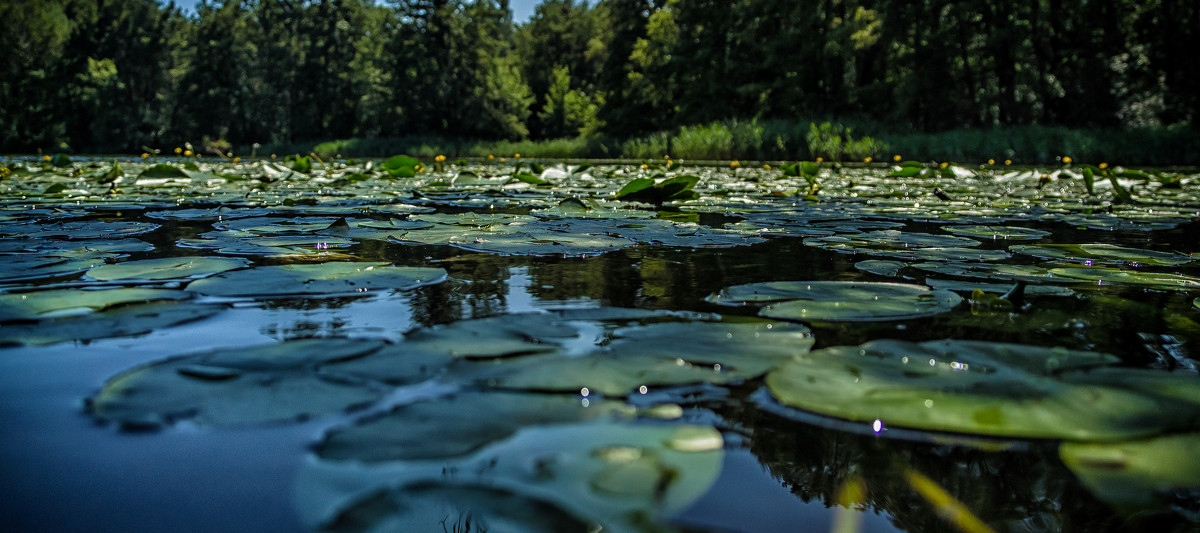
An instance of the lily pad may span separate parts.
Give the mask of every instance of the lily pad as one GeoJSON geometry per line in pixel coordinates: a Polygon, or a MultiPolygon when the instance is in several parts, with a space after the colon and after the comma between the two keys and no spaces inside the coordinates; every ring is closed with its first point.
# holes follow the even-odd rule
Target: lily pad
{"type": "Polygon", "coordinates": [[[155,301],[187,299],[193,296],[183,290],[120,288],[103,290],[67,289],[59,289],[20,293],[0,294],[0,322],[15,320],[35,320],[89,314],[122,305],[155,301]]]}
{"type": "Polygon", "coordinates": [[[1200,461],[1196,460],[1195,452],[1200,445],[1200,433],[1184,433],[1143,440],[1112,443],[1088,443],[1066,442],[1061,445],[1059,451],[1061,459],[1094,495],[1124,511],[1131,512],[1154,507],[1165,507],[1168,495],[1180,491],[1194,491],[1200,488],[1200,461]]]}
{"type": "Polygon", "coordinates": [[[204,294],[218,296],[299,296],[351,294],[375,290],[391,289],[402,290],[440,283],[446,279],[446,272],[439,268],[411,267],[398,267],[379,262],[329,262],[318,264],[300,264],[259,267],[222,273],[189,283],[188,289],[204,294]]]}
{"type": "Polygon", "coordinates": [[[475,362],[458,364],[449,370],[453,377],[501,388],[544,391],[592,392],[607,395],[628,394],[643,387],[697,383],[722,383],[758,376],[780,362],[809,349],[815,343],[808,329],[800,325],[756,320],[745,322],[685,321],[625,325],[621,323],[642,318],[635,314],[610,313],[595,317],[593,312],[564,311],[552,314],[528,313],[457,322],[448,326],[413,331],[400,346],[475,362]]]}
{"type": "MultiPolygon", "coordinates": [[[[1144,437],[1195,424],[1200,402],[1178,405],[1179,393],[1167,396],[1121,385],[1118,380],[1086,380],[1089,369],[1116,363],[1116,357],[1102,353],[989,342],[946,340],[917,343],[879,339],[859,346],[838,346],[814,351],[783,365],[767,375],[766,382],[772,394],[784,405],[848,420],[909,428],[1004,437],[1107,441],[1144,437]]],[[[1163,371],[1157,374],[1170,382],[1163,371]]]]}
{"type": "Polygon", "coordinates": [[[21,322],[4,324],[0,329],[0,345],[43,345],[69,341],[79,341],[140,335],[177,325],[209,317],[225,310],[225,306],[219,305],[169,301],[153,301],[146,303],[124,305],[98,313],[41,320],[34,323],[21,322]]]}
{"type": "Polygon", "coordinates": [[[158,280],[205,277],[213,274],[246,267],[251,264],[248,260],[236,258],[212,257],[173,257],[166,258],[131,261],[99,266],[88,271],[86,276],[103,281],[140,279],[147,280],[158,280]]]}
{"type": "Polygon", "coordinates": [[[1193,258],[1178,253],[1132,248],[1100,243],[1094,244],[1055,244],[1015,245],[1008,248],[1014,252],[1045,259],[1084,263],[1090,266],[1094,263],[1107,264],[1119,264],[1162,266],[1177,266],[1191,262],[1193,258]]]}
{"type": "Polygon", "coordinates": [[[1200,278],[1177,274],[1097,267],[1062,267],[1049,269],[1051,273],[1057,276],[1091,282],[1097,285],[1118,284],[1141,286],[1160,289],[1185,290],[1195,290],[1200,289],[1200,278]]]}
{"type": "Polygon", "coordinates": [[[931,316],[951,310],[962,302],[962,298],[951,291],[932,290],[925,286],[893,283],[869,282],[795,281],[758,283],[728,287],[707,300],[721,305],[740,306],[744,305],[761,306],[759,316],[800,321],[860,321],[901,320],[931,316]]]}
{"type": "Polygon", "coordinates": [[[1037,240],[1050,235],[1050,231],[1014,226],[965,225],[959,226],[942,226],[943,231],[955,234],[994,240],[1037,240]]]}
{"type": "Polygon", "coordinates": [[[585,406],[577,396],[501,392],[475,392],[400,406],[385,414],[330,433],[313,449],[317,456],[327,460],[352,460],[366,462],[444,458],[466,455],[488,444],[508,438],[525,426],[559,424],[632,416],[634,409],[621,402],[592,399],[585,406]]]}
{"type": "Polygon", "coordinates": [[[157,427],[185,419],[201,425],[229,426],[300,420],[313,416],[334,413],[370,403],[382,397],[382,391],[324,377],[317,368],[370,354],[384,345],[379,341],[339,339],[311,339],[269,345],[213,351],[175,358],[135,368],[110,379],[90,402],[91,413],[99,419],[136,427],[157,427]]]}
{"type": "Polygon", "coordinates": [[[461,523],[468,517],[487,531],[546,531],[547,522],[560,527],[584,523],[587,529],[620,532],[661,531],[654,523],[701,497],[718,477],[723,459],[722,435],[711,427],[691,426],[630,425],[608,422],[526,426],[511,437],[491,443],[467,456],[369,464],[321,461],[308,463],[299,475],[296,502],[305,524],[314,528],[329,528],[337,524],[360,524],[369,530],[385,526],[404,531],[437,531],[443,525],[461,523]],[[517,508],[550,509],[528,517],[496,509],[493,496],[516,502],[517,508]],[[474,495],[482,492],[489,503],[479,503],[474,495]]]}
{"type": "Polygon", "coordinates": [[[76,258],[68,258],[27,254],[0,254],[0,281],[9,282],[68,276],[81,273],[96,266],[104,264],[104,256],[76,258]]]}

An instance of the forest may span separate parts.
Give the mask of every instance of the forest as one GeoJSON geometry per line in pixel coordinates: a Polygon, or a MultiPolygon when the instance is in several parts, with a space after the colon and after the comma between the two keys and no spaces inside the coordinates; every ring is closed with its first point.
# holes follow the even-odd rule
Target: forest
{"type": "Polygon", "coordinates": [[[367,150],[373,140],[415,139],[453,153],[470,141],[538,142],[570,138],[569,156],[639,156],[674,148],[691,134],[722,146],[699,155],[718,157],[800,158],[811,155],[814,135],[842,139],[846,156],[905,150],[921,157],[971,156],[995,148],[1033,160],[1059,149],[1113,155],[1134,163],[1195,163],[1200,151],[1194,126],[1200,109],[1200,74],[1191,55],[1200,48],[1200,4],[1192,0],[1073,2],[1058,0],[981,1],[900,0],[546,0],[528,22],[515,23],[506,0],[215,0],[200,3],[192,16],[154,0],[16,0],[0,3],[0,63],[0,152],[138,153],[192,143],[250,154],[255,146],[284,150],[342,139],[341,148],[367,150]],[[871,141],[854,149],[852,134],[871,141]]]}

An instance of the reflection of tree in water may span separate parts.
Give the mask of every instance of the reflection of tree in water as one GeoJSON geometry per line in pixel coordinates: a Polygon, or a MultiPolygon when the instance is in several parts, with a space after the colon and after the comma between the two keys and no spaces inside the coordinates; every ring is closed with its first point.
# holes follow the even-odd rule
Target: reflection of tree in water
{"type": "Polygon", "coordinates": [[[958,531],[907,483],[904,472],[910,468],[930,478],[995,531],[1117,531],[1133,529],[1178,530],[1188,527],[1182,516],[1121,517],[1093,497],[1058,460],[1056,442],[1019,443],[1006,449],[989,450],[960,445],[910,441],[839,431],[797,422],[754,408],[749,400],[725,402],[719,413],[751,433],[750,448],[770,473],[801,500],[836,505],[839,487],[854,475],[866,482],[866,509],[889,513],[896,527],[910,531],[958,531]]]}

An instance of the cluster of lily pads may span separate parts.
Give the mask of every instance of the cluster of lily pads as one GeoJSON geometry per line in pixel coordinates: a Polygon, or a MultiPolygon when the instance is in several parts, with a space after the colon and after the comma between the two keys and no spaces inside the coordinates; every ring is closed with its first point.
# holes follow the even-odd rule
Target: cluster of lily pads
{"type": "Polygon", "coordinates": [[[357,530],[485,527],[488,531],[657,531],[666,519],[706,492],[720,473],[725,439],[714,427],[682,417],[686,401],[639,402],[649,392],[699,384],[718,388],[763,382],[773,404],[885,433],[890,428],[1006,439],[1062,440],[1061,458],[1100,498],[1137,509],[1167,490],[1200,488],[1200,462],[1186,455],[1200,440],[1200,379],[1193,373],[1131,368],[1121,357],[1096,351],[934,337],[920,342],[880,338],[855,346],[818,346],[820,329],[832,323],[914,323],[999,309],[1009,321],[1034,314],[1028,298],[1087,298],[1110,287],[1188,295],[1200,289],[1191,250],[1092,242],[1058,243],[1054,227],[1101,237],[1112,231],[1147,236],[1196,223],[1200,205],[1188,176],[1156,181],[1131,171],[1094,168],[1000,170],[916,164],[854,169],[804,162],[772,169],[637,165],[611,167],[466,164],[433,166],[400,155],[382,162],[261,161],[242,163],[10,162],[0,192],[0,344],[45,344],[142,334],[218,315],[235,303],[407,293],[449,281],[438,264],[399,265],[362,254],[365,242],[386,247],[444,246],[461,254],[585,258],[644,247],[730,252],[774,239],[799,239],[804,246],[854,257],[858,280],[796,279],[732,285],[710,294],[705,309],[649,310],[596,306],[473,318],[407,331],[400,342],[366,338],[308,338],[261,346],[175,354],[112,377],[88,403],[92,416],[127,427],[160,428],[183,421],[202,426],[241,426],[354,416],[325,430],[301,473],[296,505],[310,527],[357,530]],[[437,392],[397,400],[396,390],[431,384],[437,392]]]}

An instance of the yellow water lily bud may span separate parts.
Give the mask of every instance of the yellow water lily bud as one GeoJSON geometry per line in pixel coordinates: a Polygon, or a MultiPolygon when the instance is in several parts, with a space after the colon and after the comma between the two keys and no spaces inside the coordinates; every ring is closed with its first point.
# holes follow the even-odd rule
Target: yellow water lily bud
{"type": "Polygon", "coordinates": [[[732,168],[736,168],[740,167],[740,163],[737,161],[735,160],[730,163],[730,167],[732,168]]]}
{"type": "Polygon", "coordinates": [[[1012,161],[1007,159],[1006,159],[1004,163],[1007,166],[1012,164],[1012,161]]]}
{"type": "Polygon", "coordinates": [[[864,162],[867,163],[873,162],[872,161],[873,159],[869,156],[864,158],[864,162]]]}
{"type": "Polygon", "coordinates": [[[817,157],[815,161],[817,163],[821,163],[823,162],[823,158],[821,157],[817,157]]]}
{"type": "Polygon", "coordinates": [[[233,160],[234,163],[239,163],[241,162],[241,158],[240,157],[237,157],[233,158],[233,160]]]}
{"type": "Polygon", "coordinates": [[[1061,161],[1065,164],[1071,164],[1072,162],[1072,158],[1068,156],[1064,156],[1061,161]]]}
{"type": "Polygon", "coordinates": [[[435,161],[439,163],[443,162],[446,160],[446,156],[442,155],[438,155],[435,157],[435,161]]]}
{"type": "Polygon", "coordinates": [[[900,162],[902,160],[902,156],[898,154],[893,156],[893,160],[896,162],[900,162]]]}
{"type": "Polygon", "coordinates": [[[938,166],[942,169],[948,168],[949,164],[948,162],[943,162],[938,166]]]}
{"type": "Polygon", "coordinates": [[[51,158],[49,155],[43,155],[42,160],[48,162],[52,159],[51,158]]]}
{"type": "Polygon", "coordinates": [[[993,165],[995,164],[995,160],[993,159],[989,159],[987,163],[989,165],[993,165]]]}
{"type": "Polygon", "coordinates": [[[193,154],[192,150],[185,150],[183,154],[185,156],[191,157],[193,154]]]}
{"type": "Polygon", "coordinates": [[[144,159],[149,157],[149,154],[144,152],[143,152],[140,157],[144,159]]]}
{"type": "Polygon", "coordinates": [[[488,160],[494,160],[496,156],[489,154],[487,157],[488,160]]]}
{"type": "Polygon", "coordinates": [[[177,154],[181,154],[183,151],[183,149],[179,147],[177,147],[174,149],[174,153],[177,154]]]}
{"type": "Polygon", "coordinates": [[[1108,168],[1108,164],[1106,162],[1102,162],[1097,166],[1102,170],[1108,168]]]}

